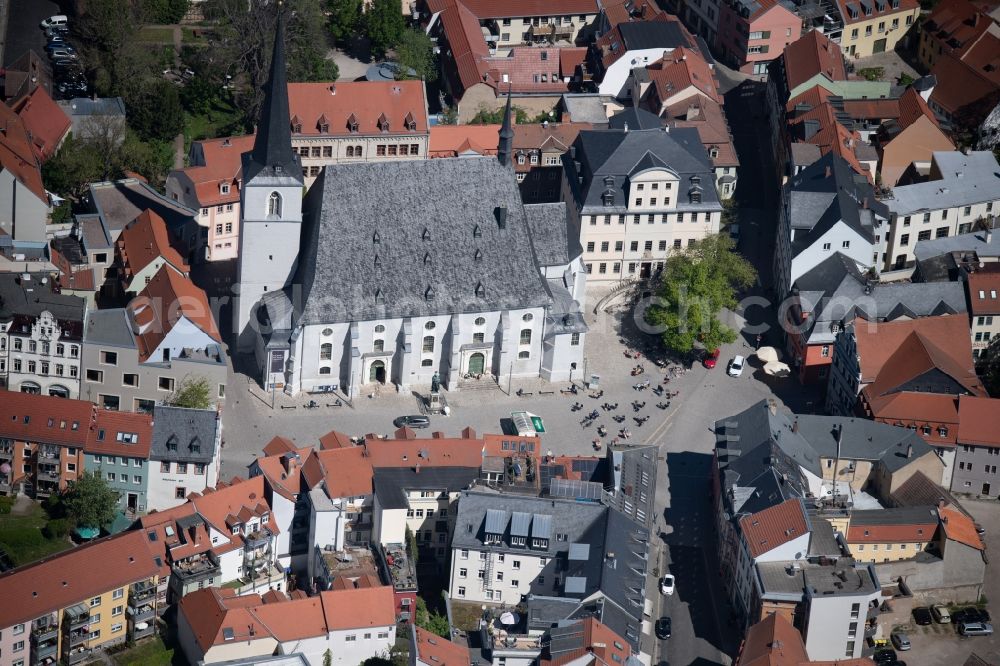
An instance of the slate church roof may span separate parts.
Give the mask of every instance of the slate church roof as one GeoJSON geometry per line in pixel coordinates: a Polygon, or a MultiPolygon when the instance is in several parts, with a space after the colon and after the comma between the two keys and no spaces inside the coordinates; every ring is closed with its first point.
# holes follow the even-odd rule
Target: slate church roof
{"type": "Polygon", "coordinates": [[[465,159],[338,164],[327,166],[306,197],[303,244],[297,281],[303,288],[302,324],[318,324],[549,306],[553,299],[541,275],[529,231],[527,214],[512,174],[494,158],[472,157],[465,159]]]}

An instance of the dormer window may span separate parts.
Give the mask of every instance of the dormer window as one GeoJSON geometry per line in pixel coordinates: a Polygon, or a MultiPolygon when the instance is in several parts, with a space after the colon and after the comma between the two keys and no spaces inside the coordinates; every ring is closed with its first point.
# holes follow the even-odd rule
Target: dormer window
{"type": "Polygon", "coordinates": [[[416,122],[412,113],[408,111],[404,119],[404,125],[408,131],[416,131],[416,122]]]}
{"type": "Polygon", "coordinates": [[[238,523],[237,523],[233,525],[232,530],[232,534],[237,535],[242,533],[242,524],[238,523]]]}
{"type": "Polygon", "coordinates": [[[190,452],[195,453],[201,453],[201,443],[199,438],[195,437],[189,444],[189,448],[190,452]]]}
{"type": "Polygon", "coordinates": [[[302,125],[301,120],[296,116],[292,116],[290,123],[291,127],[291,131],[296,134],[300,134],[302,131],[302,125]]]}
{"type": "Polygon", "coordinates": [[[485,286],[480,281],[475,288],[475,294],[477,298],[485,298],[486,294],[485,293],[485,286]]]}
{"type": "Polygon", "coordinates": [[[178,448],[178,440],[176,435],[171,435],[168,439],[166,443],[167,450],[176,452],[178,448]]]}
{"type": "Polygon", "coordinates": [[[269,521],[269,515],[270,514],[266,513],[262,515],[261,519],[261,523],[266,525],[269,521]]]}
{"type": "Polygon", "coordinates": [[[383,293],[381,289],[377,289],[375,293],[375,300],[376,304],[384,304],[385,298],[383,293]]]}
{"type": "Polygon", "coordinates": [[[359,122],[356,116],[352,113],[349,117],[347,121],[347,125],[349,132],[354,133],[359,133],[359,122]]]}
{"type": "Polygon", "coordinates": [[[381,133],[388,133],[390,129],[390,124],[388,119],[383,112],[379,117],[377,121],[377,126],[381,133]]]}
{"type": "Polygon", "coordinates": [[[329,133],[329,121],[324,114],[320,116],[317,122],[317,128],[320,133],[325,134],[329,133]]]}
{"type": "Polygon", "coordinates": [[[230,185],[227,183],[222,183],[220,186],[220,193],[226,195],[224,194],[229,194],[230,190],[230,185]]]}

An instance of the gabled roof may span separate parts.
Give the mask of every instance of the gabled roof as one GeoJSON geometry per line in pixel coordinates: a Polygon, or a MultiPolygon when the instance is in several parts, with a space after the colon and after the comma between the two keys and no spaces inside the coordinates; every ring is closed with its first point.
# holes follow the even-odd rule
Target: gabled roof
{"type": "Polygon", "coordinates": [[[239,182],[242,176],[242,154],[250,150],[256,137],[252,134],[245,136],[234,136],[193,142],[190,150],[191,166],[172,173],[175,178],[180,173],[189,181],[194,190],[194,198],[200,207],[208,207],[221,204],[239,202],[240,198],[239,182]],[[223,194],[221,188],[222,184],[229,185],[229,194],[223,194]]]}
{"type": "Polygon", "coordinates": [[[969,516],[949,506],[939,509],[942,528],[947,539],[961,543],[978,550],[985,551],[985,547],[973,521],[969,516]]]}
{"type": "Polygon", "coordinates": [[[845,25],[850,25],[873,20],[879,17],[884,18],[904,13],[911,13],[920,6],[917,0],[899,0],[897,7],[892,2],[870,2],[870,0],[837,0],[837,5],[845,25]],[[854,17],[848,11],[848,7],[854,11],[854,17]],[[870,15],[866,10],[870,11],[870,15]]]}
{"type": "Polygon", "coordinates": [[[71,122],[61,108],[56,104],[43,87],[39,86],[30,93],[17,101],[12,107],[21,119],[29,135],[34,153],[39,162],[43,162],[53,156],[64,138],[70,130],[71,122]]]}
{"type": "Polygon", "coordinates": [[[171,244],[168,230],[163,218],[151,210],[146,210],[123,230],[116,243],[124,272],[127,285],[131,286],[132,278],[156,260],[161,259],[179,273],[186,276],[190,269],[179,252],[171,244]]]}
{"type": "Polygon", "coordinates": [[[931,94],[931,101],[943,109],[958,121],[969,124],[977,124],[990,113],[1000,99],[1000,65],[995,58],[1000,49],[1000,36],[985,33],[961,55],[947,52],[942,54],[931,70],[938,82],[931,94]]]}
{"type": "Polygon", "coordinates": [[[697,92],[718,103],[722,102],[712,70],[699,52],[682,46],[677,48],[658,61],[647,66],[646,71],[657,92],[659,99],[665,101],[691,87],[695,88],[697,92]]]}
{"type": "Polygon", "coordinates": [[[621,23],[597,39],[593,47],[605,69],[630,51],[660,48],[667,50],[683,47],[696,48],[697,42],[676,16],[664,13],[658,15],[651,20],[621,23]]]}
{"type": "Polygon", "coordinates": [[[111,455],[136,457],[145,459],[149,457],[153,430],[153,420],[149,414],[98,409],[96,413],[96,419],[93,427],[88,430],[88,437],[84,449],[87,453],[97,455],[111,455]]]}
{"type": "Polygon", "coordinates": [[[548,633],[548,659],[543,658],[538,662],[543,666],[560,666],[575,663],[582,657],[594,656],[597,664],[626,664],[631,654],[628,641],[594,617],[588,617],[573,623],[563,623],[550,629],[548,633]]]}
{"type": "Polygon", "coordinates": [[[737,663],[741,666],[798,666],[810,662],[801,635],[783,613],[771,613],[762,620],[748,629],[737,663]]]}
{"type": "Polygon", "coordinates": [[[158,404],[153,411],[154,425],[150,458],[159,461],[173,461],[200,464],[209,464],[217,455],[218,434],[221,427],[221,417],[215,409],[197,409],[158,404]]]}
{"type": "Polygon", "coordinates": [[[499,136],[500,124],[476,125],[445,125],[439,124],[430,128],[430,135],[428,155],[433,158],[440,157],[457,157],[473,154],[487,156],[496,155],[499,136]]]}
{"type": "MultiPolygon", "coordinates": [[[[247,516],[245,510],[249,510],[250,514],[259,516],[270,511],[264,492],[264,479],[260,477],[245,479],[234,477],[228,486],[221,481],[216,488],[208,488],[200,494],[192,493],[189,499],[199,514],[220,533],[229,534],[230,530],[228,526],[234,522],[245,522],[241,515],[247,516]]],[[[275,520],[270,520],[267,527],[273,532],[278,529],[275,520]]]]}
{"type": "Polygon", "coordinates": [[[434,664],[442,666],[468,666],[471,662],[470,652],[468,648],[436,635],[418,626],[414,625],[412,629],[414,633],[414,641],[416,661],[426,664],[434,664]]]}
{"type": "Polygon", "coordinates": [[[164,265],[139,294],[129,303],[128,308],[137,331],[137,339],[140,361],[145,363],[182,317],[186,319],[214,341],[221,344],[221,338],[205,293],[192,282],[164,265]]]}
{"type": "Polygon", "coordinates": [[[788,90],[791,91],[818,74],[822,74],[831,81],[842,81],[847,79],[847,73],[840,47],[818,30],[812,30],[785,47],[783,55],[788,90]]]}
{"type": "Polygon", "coordinates": [[[348,119],[353,115],[358,124],[357,135],[383,135],[378,121],[383,114],[389,125],[389,133],[394,135],[405,134],[419,135],[428,133],[427,104],[423,81],[418,80],[378,81],[288,83],[288,100],[290,112],[301,124],[301,132],[294,132],[292,136],[349,135],[355,134],[349,126],[348,119]],[[416,126],[411,130],[404,123],[405,118],[412,118],[416,126]],[[321,124],[328,124],[326,131],[321,130],[321,124]]]}
{"type": "Polygon", "coordinates": [[[373,587],[351,588],[343,589],[320,592],[327,629],[331,631],[395,626],[396,622],[393,588],[389,586],[373,587]]]}
{"type": "Polygon", "coordinates": [[[308,490],[309,486],[302,473],[302,464],[310,457],[313,447],[304,447],[262,457],[258,457],[251,467],[255,465],[266,479],[272,490],[287,499],[294,502],[299,493],[308,490]]]}
{"type": "Polygon", "coordinates": [[[613,28],[620,23],[647,20],[654,18],[665,12],[652,0],[601,0],[601,10],[609,28],[613,28]]]}
{"type": "Polygon", "coordinates": [[[90,429],[96,418],[96,406],[88,401],[16,392],[4,392],[0,405],[0,437],[16,440],[84,447],[90,435],[90,429]]]}
{"type": "Polygon", "coordinates": [[[743,536],[752,557],[756,558],[784,544],[794,540],[810,532],[810,522],[801,499],[788,499],[786,501],[740,519],[739,524],[743,536]]]}
{"type": "Polygon", "coordinates": [[[970,314],[975,315],[1000,315],[1000,270],[981,270],[969,274],[967,281],[968,293],[970,305],[970,314]]]}
{"type": "Polygon", "coordinates": [[[9,627],[22,623],[28,623],[44,614],[66,608],[77,603],[86,603],[92,598],[132,583],[148,579],[160,572],[145,542],[145,535],[132,531],[97,540],[0,575],[0,597],[9,601],[0,605],[0,626],[9,627]]]}
{"type": "Polygon", "coordinates": [[[926,543],[932,539],[938,527],[938,518],[937,509],[931,506],[883,508],[871,510],[862,510],[856,509],[852,511],[846,538],[848,543],[926,543]]]}
{"type": "Polygon", "coordinates": [[[964,395],[959,397],[959,417],[960,421],[957,439],[958,444],[965,444],[1000,448],[1000,399],[981,396],[972,396],[964,395]]]}
{"type": "Polygon", "coordinates": [[[35,149],[24,123],[14,110],[4,104],[0,104],[0,128],[4,129],[0,137],[0,167],[12,174],[14,178],[39,199],[47,204],[48,196],[43,185],[39,161],[35,153],[35,149]]]}

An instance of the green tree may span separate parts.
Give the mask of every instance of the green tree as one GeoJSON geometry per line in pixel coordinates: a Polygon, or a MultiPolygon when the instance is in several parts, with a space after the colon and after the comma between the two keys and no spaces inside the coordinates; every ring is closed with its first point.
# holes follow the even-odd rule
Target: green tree
{"type": "Polygon", "coordinates": [[[736,289],[751,286],[756,279],[756,271],[746,259],[733,251],[734,243],[726,234],[715,234],[691,245],[682,252],[668,258],[660,282],[658,296],[662,302],[649,307],[645,314],[646,322],[662,330],[661,341],[666,348],[677,353],[690,352],[699,340],[707,350],[735,340],[736,332],[724,325],[717,317],[723,308],[733,309],[737,306],[736,289]]]}
{"type": "Polygon", "coordinates": [[[328,28],[332,36],[337,43],[347,42],[356,35],[361,22],[362,12],[362,0],[328,0],[327,9],[329,13],[328,22],[328,28]]]}
{"type": "Polygon", "coordinates": [[[141,5],[141,16],[144,22],[159,24],[174,24],[179,22],[184,16],[188,10],[189,6],[189,0],[142,0],[141,5]]]}
{"type": "Polygon", "coordinates": [[[379,58],[384,58],[387,52],[399,44],[406,29],[405,21],[398,0],[373,0],[362,18],[364,31],[370,41],[372,52],[379,58]]]}
{"type": "Polygon", "coordinates": [[[170,140],[183,131],[185,120],[177,86],[164,78],[147,80],[142,94],[129,105],[129,122],[143,140],[170,140]]]}
{"type": "Polygon", "coordinates": [[[332,666],[332,653],[330,649],[327,649],[323,655],[323,666],[332,666]]]}
{"type": "Polygon", "coordinates": [[[76,526],[98,528],[113,522],[118,506],[118,493],[110,488],[105,480],[96,473],[85,473],[75,480],[69,482],[68,488],[64,491],[62,501],[68,517],[73,521],[76,526]]]}
{"type": "Polygon", "coordinates": [[[993,338],[993,339],[987,348],[982,351],[977,359],[976,370],[988,393],[992,396],[1000,395],[1000,336],[993,338]]]}
{"type": "Polygon", "coordinates": [[[417,599],[416,625],[428,631],[444,638],[450,638],[450,626],[447,617],[436,612],[429,611],[423,598],[418,596],[417,599]]]}
{"type": "Polygon", "coordinates": [[[395,58],[400,66],[398,77],[403,78],[410,78],[410,70],[415,71],[417,78],[427,81],[434,81],[437,77],[437,62],[433,51],[434,45],[429,36],[422,30],[415,28],[409,28],[404,31],[399,42],[395,48],[395,58]]]}
{"type": "Polygon", "coordinates": [[[406,546],[408,555],[412,560],[415,567],[417,563],[419,555],[419,548],[417,543],[416,536],[412,530],[407,526],[405,530],[406,546]]]}
{"type": "MultiPolygon", "coordinates": [[[[481,105],[476,115],[470,120],[468,124],[502,124],[505,111],[505,104],[499,107],[491,110],[484,105],[481,105]]],[[[514,105],[512,107],[516,124],[528,124],[531,120],[526,111],[518,106],[514,105]]]]}
{"type": "Polygon", "coordinates": [[[212,388],[207,378],[186,376],[178,385],[173,393],[167,401],[171,406],[201,409],[208,409],[213,406],[212,393],[212,388]]]}

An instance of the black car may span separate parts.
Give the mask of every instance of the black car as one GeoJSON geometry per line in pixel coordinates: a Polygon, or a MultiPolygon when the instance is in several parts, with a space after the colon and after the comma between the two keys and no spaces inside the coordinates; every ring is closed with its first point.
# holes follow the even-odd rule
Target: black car
{"type": "Polygon", "coordinates": [[[655,627],[655,634],[658,639],[663,640],[670,638],[671,634],[671,618],[664,616],[657,620],[655,627]]]}
{"type": "Polygon", "coordinates": [[[989,612],[987,610],[974,607],[967,607],[962,609],[952,616],[960,614],[960,618],[956,623],[967,622],[989,622],[991,619],[989,612]]]}
{"type": "Polygon", "coordinates": [[[923,626],[931,625],[934,622],[928,607],[914,607],[912,613],[916,625],[923,626]]]}
{"type": "Polygon", "coordinates": [[[401,416],[395,419],[393,422],[396,427],[423,428],[427,428],[431,425],[428,417],[420,415],[411,415],[409,416],[401,416]]]}
{"type": "Polygon", "coordinates": [[[876,650],[873,656],[874,663],[881,665],[889,665],[896,661],[896,651],[890,648],[881,648],[883,649],[876,650]]]}
{"type": "Polygon", "coordinates": [[[951,617],[951,622],[955,625],[965,622],[976,621],[973,617],[970,617],[968,613],[968,609],[959,609],[950,613],[951,617]]]}

